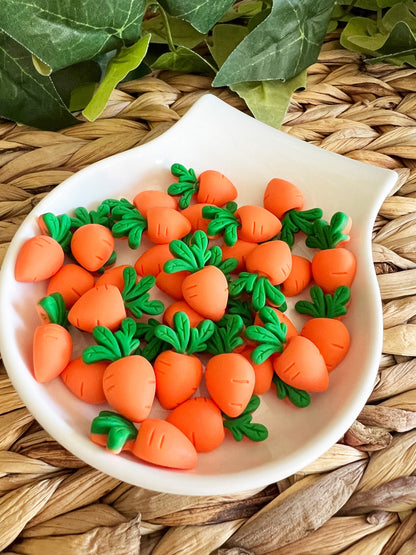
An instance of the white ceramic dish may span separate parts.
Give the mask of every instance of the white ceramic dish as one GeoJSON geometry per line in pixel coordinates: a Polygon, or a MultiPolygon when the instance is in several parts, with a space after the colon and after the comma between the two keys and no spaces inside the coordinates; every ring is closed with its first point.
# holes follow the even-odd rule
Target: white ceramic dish
{"type": "MultiPolygon", "coordinates": [[[[97,469],[132,484],[168,493],[201,495],[232,493],[266,485],[293,474],[317,458],[342,436],[357,416],[372,390],[378,366],[382,342],[382,317],[380,297],[372,263],[370,238],[373,223],[379,207],[396,180],[394,172],[366,165],[315,147],[269,127],[230,107],[210,94],[199,100],[182,119],[163,135],[144,145],[101,161],[79,172],[59,186],[37,205],[16,233],[5,258],[0,276],[0,348],[7,371],[19,395],[41,425],[67,449],[97,469]],[[229,177],[239,189],[238,204],[261,204],[264,187],[272,177],[281,177],[297,184],[305,194],[305,208],[322,207],[326,218],[341,209],[353,219],[350,247],[358,258],[358,270],[352,289],[352,302],[345,322],[352,336],[351,348],[345,360],[330,376],[330,387],[325,393],[314,394],[309,408],[298,410],[277,399],[274,388],[264,396],[254,419],[268,426],[269,438],[262,443],[236,442],[229,437],[220,448],[209,454],[200,455],[197,467],[192,471],[183,472],[153,467],[126,456],[116,456],[91,443],[88,438],[90,423],[102,408],[86,404],[74,397],[58,378],[45,385],[37,383],[31,375],[31,346],[33,331],[39,323],[34,302],[45,294],[46,284],[18,284],[13,277],[16,254],[24,241],[37,233],[36,217],[46,212],[65,213],[77,206],[94,207],[106,198],[125,196],[130,199],[141,189],[158,188],[164,191],[172,181],[170,167],[175,161],[194,168],[197,174],[206,169],[217,169],[229,177]]],[[[122,253],[119,262],[125,257],[135,260],[137,255],[122,253]]],[[[152,415],[162,413],[156,408],[152,415]]]]}

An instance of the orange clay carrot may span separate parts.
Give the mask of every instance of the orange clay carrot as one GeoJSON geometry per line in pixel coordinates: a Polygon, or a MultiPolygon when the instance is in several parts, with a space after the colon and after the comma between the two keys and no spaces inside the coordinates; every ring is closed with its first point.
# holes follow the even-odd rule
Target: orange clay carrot
{"type": "MultiPolygon", "coordinates": [[[[205,233],[201,231],[196,231],[189,246],[182,241],[173,241],[170,245],[170,249],[175,258],[166,262],[164,268],[167,273],[174,273],[185,270],[192,272],[183,282],[182,291],[184,299],[191,308],[204,317],[213,320],[218,320],[225,314],[228,298],[228,281],[223,272],[216,266],[211,265],[206,266],[213,254],[208,248],[208,239],[205,233]]],[[[214,252],[221,255],[220,249],[214,252]]]]}
{"type": "Polygon", "coordinates": [[[109,285],[113,285],[117,287],[121,292],[124,287],[124,282],[123,273],[125,268],[130,267],[126,265],[121,265],[108,269],[99,277],[95,283],[95,286],[109,285]]]}
{"type": "Polygon", "coordinates": [[[18,253],[15,266],[15,279],[20,282],[34,282],[46,280],[55,274],[62,266],[64,262],[64,252],[59,242],[47,235],[40,235],[29,239],[23,244],[18,253]]]}
{"type": "Polygon", "coordinates": [[[134,267],[139,275],[143,276],[150,275],[156,276],[161,272],[166,261],[174,258],[174,257],[169,248],[169,244],[161,244],[153,246],[148,249],[139,257],[134,265],[134,267]]]}
{"type": "Polygon", "coordinates": [[[281,220],[286,212],[293,209],[302,210],[304,203],[304,195],[298,187],[292,183],[283,179],[278,178],[274,178],[267,183],[264,195],[264,207],[275,215],[281,220]]]}
{"type": "Polygon", "coordinates": [[[165,207],[170,208],[176,210],[178,206],[177,200],[167,193],[163,191],[155,190],[145,190],[137,194],[133,199],[133,203],[137,209],[142,215],[146,219],[149,208],[161,207],[165,207]]]}
{"type": "Polygon", "coordinates": [[[188,400],[178,406],[167,416],[166,421],[172,424],[182,431],[193,444],[197,452],[209,452],[217,448],[223,441],[225,437],[225,432],[223,424],[223,420],[221,412],[217,406],[211,399],[204,397],[197,397],[188,400]]]}
{"type": "Polygon", "coordinates": [[[175,239],[180,239],[190,233],[191,229],[191,225],[188,219],[180,212],[171,208],[161,207],[157,207],[153,208],[150,208],[147,213],[147,222],[148,226],[147,231],[147,235],[152,242],[158,244],[164,244],[169,243],[175,239]]]}
{"type": "Polygon", "coordinates": [[[244,241],[238,238],[234,245],[230,246],[225,244],[221,245],[221,249],[223,254],[224,259],[230,258],[234,258],[239,262],[235,270],[236,273],[246,270],[246,260],[248,255],[253,251],[257,244],[253,242],[244,241]]]}
{"type": "Polygon", "coordinates": [[[205,318],[199,314],[194,310],[184,301],[178,301],[169,305],[166,309],[163,315],[163,322],[167,325],[172,327],[174,315],[179,312],[184,312],[188,316],[190,323],[191,327],[197,327],[205,318]]]}
{"type": "Polygon", "coordinates": [[[105,362],[98,362],[91,364],[87,364],[83,362],[82,357],[77,357],[70,362],[61,374],[61,377],[68,389],[78,398],[88,403],[95,404],[105,403],[106,399],[103,388],[103,380],[104,372],[109,363],[105,362]]]}
{"type": "Polygon", "coordinates": [[[64,299],[66,307],[69,308],[87,291],[93,287],[95,283],[94,278],[86,269],[76,264],[66,264],[55,274],[51,278],[48,284],[47,291],[47,295],[58,292],[61,293],[64,299]]]}
{"type": "Polygon", "coordinates": [[[156,277],[156,286],[162,291],[177,300],[183,300],[183,295],[182,288],[185,278],[190,275],[190,271],[183,271],[170,274],[162,270],[156,277]]]}
{"type": "Polygon", "coordinates": [[[356,271],[356,259],[353,253],[344,248],[337,248],[338,244],[348,237],[342,232],[348,224],[348,216],[341,212],[338,212],[333,215],[329,224],[323,220],[316,220],[313,225],[311,233],[307,236],[306,243],[308,247],[322,249],[312,258],[312,274],[314,282],[323,289],[324,292],[332,294],[340,286],[345,286],[350,287],[354,279],[356,271]]]}
{"type": "Polygon", "coordinates": [[[171,167],[171,173],[178,178],[178,182],[169,186],[168,193],[175,196],[180,195],[179,205],[182,210],[188,207],[193,196],[196,194],[196,199],[198,203],[204,203],[222,206],[233,200],[237,197],[237,190],[228,178],[216,170],[207,170],[201,173],[197,179],[195,172],[191,167],[188,171],[182,164],[175,163],[171,167]]]}
{"type": "Polygon", "coordinates": [[[212,220],[208,226],[208,235],[216,235],[222,232],[226,245],[231,246],[239,239],[250,242],[258,243],[267,241],[273,238],[281,230],[281,224],[280,220],[265,208],[254,205],[248,205],[237,208],[236,202],[229,202],[225,208],[221,208],[213,206],[208,206],[203,208],[202,213],[204,218],[208,218],[212,220]]]}
{"type": "Polygon", "coordinates": [[[290,274],[292,266],[292,256],[289,246],[283,241],[277,240],[275,241],[270,241],[260,244],[247,255],[246,262],[247,271],[251,273],[255,273],[259,275],[267,277],[272,285],[276,285],[280,284],[286,280],[290,274]]]}
{"type": "Polygon", "coordinates": [[[311,264],[309,260],[304,257],[296,255],[292,255],[292,267],[288,276],[281,285],[281,291],[285,297],[293,297],[299,294],[309,285],[312,276],[311,271],[311,264]]]}
{"type": "Polygon", "coordinates": [[[81,266],[90,271],[97,271],[108,261],[112,254],[114,249],[114,239],[110,230],[106,227],[100,224],[91,223],[78,228],[73,234],[71,241],[71,251],[74,257],[81,266]]]}
{"type": "Polygon", "coordinates": [[[43,383],[51,380],[60,375],[71,359],[73,344],[71,336],[66,328],[68,324],[67,315],[64,299],[58,292],[54,294],[43,298],[39,301],[38,305],[41,318],[44,323],[35,329],[33,340],[33,366],[34,376],[37,381],[43,383]]]}
{"type": "Polygon", "coordinates": [[[259,364],[255,364],[251,359],[251,354],[254,349],[254,346],[247,346],[239,353],[243,356],[252,364],[254,370],[255,376],[255,382],[254,386],[253,393],[257,395],[261,395],[265,393],[270,389],[272,382],[274,371],[272,363],[270,359],[268,359],[263,362],[259,364]]]}
{"type": "Polygon", "coordinates": [[[350,299],[350,291],[348,287],[342,286],[336,289],[333,295],[323,293],[322,289],[314,285],[310,291],[311,301],[297,301],[295,308],[299,313],[313,316],[303,327],[301,331],[301,335],[308,338],[317,346],[325,361],[329,372],[333,370],[344,358],[349,350],[350,342],[350,336],[347,328],[338,318],[346,314],[347,311],[346,306],[350,299]]]}
{"type": "Polygon", "coordinates": [[[166,421],[156,418],[144,420],[141,424],[139,430],[128,420],[117,414],[110,411],[103,411],[92,421],[90,440],[101,446],[105,445],[111,453],[118,454],[123,450],[127,450],[140,459],[159,466],[186,470],[194,468],[197,463],[197,453],[192,443],[178,428],[166,421]]]}
{"type": "Polygon", "coordinates": [[[165,325],[158,326],[155,330],[155,335],[161,340],[173,347],[159,354],[154,361],[154,370],[156,377],[156,394],[162,407],[166,409],[173,409],[193,395],[201,382],[203,374],[202,362],[192,353],[204,351],[206,347],[206,342],[211,336],[214,330],[214,324],[209,320],[205,320],[199,324],[197,328],[191,328],[189,319],[185,313],[179,312],[174,315],[173,328],[165,325]]]}

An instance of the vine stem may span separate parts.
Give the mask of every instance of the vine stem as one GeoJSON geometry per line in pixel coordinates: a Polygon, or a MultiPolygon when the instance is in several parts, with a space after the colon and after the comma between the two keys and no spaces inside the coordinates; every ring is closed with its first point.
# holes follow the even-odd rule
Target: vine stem
{"type": "Polygon", "coordinates": [[[169,48],[172,52],[176,52],[176,48],[173,42],[173,39],[167,15],[164,9],[159,5],[159,9],[165,24],[167,36],[167,40],[169,48]]]}

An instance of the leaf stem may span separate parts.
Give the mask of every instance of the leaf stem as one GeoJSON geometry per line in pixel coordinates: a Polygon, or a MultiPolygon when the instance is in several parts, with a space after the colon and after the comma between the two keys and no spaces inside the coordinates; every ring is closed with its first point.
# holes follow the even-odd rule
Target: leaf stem
{"type": "Polygon", "coordinates": [[[168,18],[166,13],[164,9],[159,5],[159,9],[165,25],[166,29],[167,40],[169,48],[172,52],[176,52],[177,49],[174,44],[172,35],[168,18]]]}

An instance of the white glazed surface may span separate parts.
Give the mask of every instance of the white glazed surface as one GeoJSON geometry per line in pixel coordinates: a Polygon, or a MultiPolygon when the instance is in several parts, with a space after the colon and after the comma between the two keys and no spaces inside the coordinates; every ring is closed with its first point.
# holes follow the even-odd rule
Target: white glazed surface
{"type": "MultiPolygon", "coordinates": [[[[39,203],[21,225],[8,250],[0,275],[0,347],[5,366],[17,392],[38,421],[57,441],[85,462],[106,473],[131,484],[169,493],[196,495],[233,493],[267,485],[297,472],[322,454],[343,435],[359,413],[372,390],[377,372],[382,342],[382,315],[380,298],[371,258],[371,231],[378,209],[398,177],[394,172],[363,164],[313,146],[267,126],[229,106],[212,95],[206,95],[199,100],[182,119],[163,135],[144,145],[100,161],[79,172],[57,187],[39,203]],[[353,224],[349,246],[358,259],[358,270],[352,289],[352,300],[345,322],[352,336],[350,352],[339,367],[331,373],[329,390],[313,395],[310,407],[297,409],[277,399],[274,386],[262,399],[253,421],[264,423],[269,428],[269,438],[259,444],[247,440],[237,443],[230,437],[214,452],[199,455],[199,462],[194,470],[185,472],[153,467],[127,455],[116,456],[93,444],[88,439],[90,423],[100,410],[110,407],[88,405],[74,397],[58,378],[47,384],[36,383],[31,372],[31,349],[33,332],[39,322],[34,303],[46,293],[46,283],[24,284],[14,281],[14,268],[17,252],[26,239],[38,233],[35,219],[44,212],[67,213],[77,206],[96,207],[103,199],[125,197],[131,200],[141,189],[165,189],[173,181],[169,167],[176,162],[194,168],[197,174],[206,169],[218,169],[234,182],[239,191],[238,204],[261,204],[266,183],[273,177],[280,177],[296,183],[305,194],[305,208],[321,207],[327,220],[339,209],[352,216],[353,224]]],[[[118,262],[135,261],[138,255],[130,253],[124,244],[118,262]]],[[[299,327],[305,319],[295,314],[290,302],[288,313],[299,327]]],[[[156,405],[151,415],[163,417],[164,412],[156,405]]],[[[311,258],[312,253],[301,246],[297,249],[311,258]]]]}

